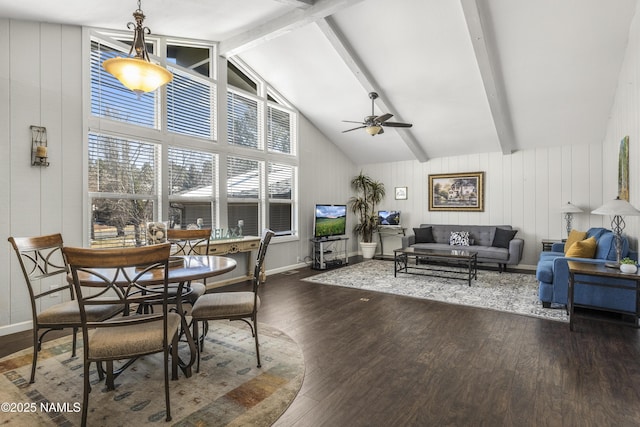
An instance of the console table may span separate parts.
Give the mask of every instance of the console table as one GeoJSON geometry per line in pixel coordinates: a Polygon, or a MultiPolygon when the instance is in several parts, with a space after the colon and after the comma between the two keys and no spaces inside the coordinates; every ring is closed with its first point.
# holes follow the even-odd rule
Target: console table
{"type": "Polygon", "coordinates": [[[383,259],[385,254],[384,255],[383,242],[383,237],[400,237],[406,236],[406,228],[398,227],[380,227],[375,231],[378,235],[380,244],[380,254],[375,257],[378,259],[383,259]]]}
{"type": "MultiPolygon", "coordinates": [[[[255,262],[255,258],[251,253],[258,250],[260,243],[260,237],[256,236],[244,236],[244,237],[216,240],[209,241],[209,250],[207,255],[223,255],[239,253],[245,254],[247,268],[246,275],[242,276],[206,284],[207,290],[252,279],[255,262]]],[[[204,244],[197,247],[198,253],[205,256],[204,244]]],[[[266,278],[263,264],[261,272],[261,278],[264,282],[266,278]]]]}
{"type": "MultiPolygon", "coordinates": [[[[640,317],[640,275],[637,273],[623,273],[618,269],[609,268],[601,264],[576,261],[568,261],[569,273],[568,298],[568,305],[570,330],[573,331],[573,326],[575,317],[588,317],[581,314],[578,314],[574,311],[576,306],[634,316],[634,322],[632,326],[638,327],[638,321],[640,317]],[[635,312],[629,312],[582,305],[574,303],[575,285],[584,286],[593,286],[626,289],[635,292],[635,312]],[[589,277],[603,277],[609,279],[607,282],[593,282],[589,277]]],[[[629,325],[629,322],[616,322],[629,325]]]]}

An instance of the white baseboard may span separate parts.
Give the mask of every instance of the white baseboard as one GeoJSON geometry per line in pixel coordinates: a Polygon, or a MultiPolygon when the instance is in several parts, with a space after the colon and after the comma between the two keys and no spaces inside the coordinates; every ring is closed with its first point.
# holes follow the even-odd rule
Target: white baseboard
{"type": "Polygon", "coordinates": [[[25,321],[27,322],[22,322],[14,324],[4,326],[0,327],[0,336],[4,336],[12,334],[19,332],[27,331],[32,329],[32,321],[25,321]]]}

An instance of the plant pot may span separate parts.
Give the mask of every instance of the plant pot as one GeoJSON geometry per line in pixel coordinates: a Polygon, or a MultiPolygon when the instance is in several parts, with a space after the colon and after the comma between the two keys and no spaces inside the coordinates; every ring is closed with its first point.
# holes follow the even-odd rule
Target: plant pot
{"type": "Polygon", "coordinates": [[[377,242],[360,242],[360,248],[364,259],[370,259],[374,257],[376,250],[377,246],[377,242]]]}
{"type": "Polygon", "coordinates": [[[624,273],[636,273],[637,271],[637,266],[633,264],[620,264],[620,271],[624,273]]]}

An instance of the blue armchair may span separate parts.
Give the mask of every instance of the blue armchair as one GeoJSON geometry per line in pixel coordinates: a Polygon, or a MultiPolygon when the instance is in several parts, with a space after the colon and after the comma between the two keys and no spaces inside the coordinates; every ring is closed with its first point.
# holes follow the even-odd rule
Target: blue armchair
{"type": "MultiPolygon", "coordinates": [[[[566,305],[568,298],[568,288],[569,274],[568,261],[575,260],[602,264],[616,260],[615,239],[614,233],[604,228],[592,228],[587,231],[587,238],[594,237],[597,242],[595,258],[572,258],[564,256],[564,243],[554,243],[551,251],[542,252],[537,266],[536,275],[539,285],[539,298],[545,308],[549,308],[553,304],[566,305]]],[[[576,286],[574,297],[576,304],[586,305],[610,310],[635,311],[636,304],[634,291],[608,287],[588,286],[576,286]]],[[[629,249],[628,240],[624,237],[621,257],[628,257],[638,260],[638,253],[629,249]]],[[[600,282],[607,279],[593,278],[593,282],[600,282]]],[[[624,283],[632,284],[632,281],[620,281],[624,283]]]]}

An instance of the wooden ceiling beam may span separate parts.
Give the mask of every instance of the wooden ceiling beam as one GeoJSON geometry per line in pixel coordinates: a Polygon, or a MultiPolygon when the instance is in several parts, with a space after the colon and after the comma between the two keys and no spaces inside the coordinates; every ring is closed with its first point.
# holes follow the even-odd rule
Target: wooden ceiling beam
{"type": "Polygon", "coordinates": [[[492,27],[490,17],[487,11],[483,9],[477,0],[461,0],[463,10],[478,65],[498,137],[501,150],[503,154],[510,154],[516,145],[515,134],[501,68],[497,51],[495,36],[491,30],[492,27]]]}
{"type": "Polygon", "coordinates": [[[219,51],[220,55],[227,57],[233,56],[273,39],[338,12],[340,10],[360,2],[364,0],[315,0],[311,6],[305,8],[299,7],[279,17],[275,18],[247,31],[225,40],[221,41],[219,45],[219,51]]]}

